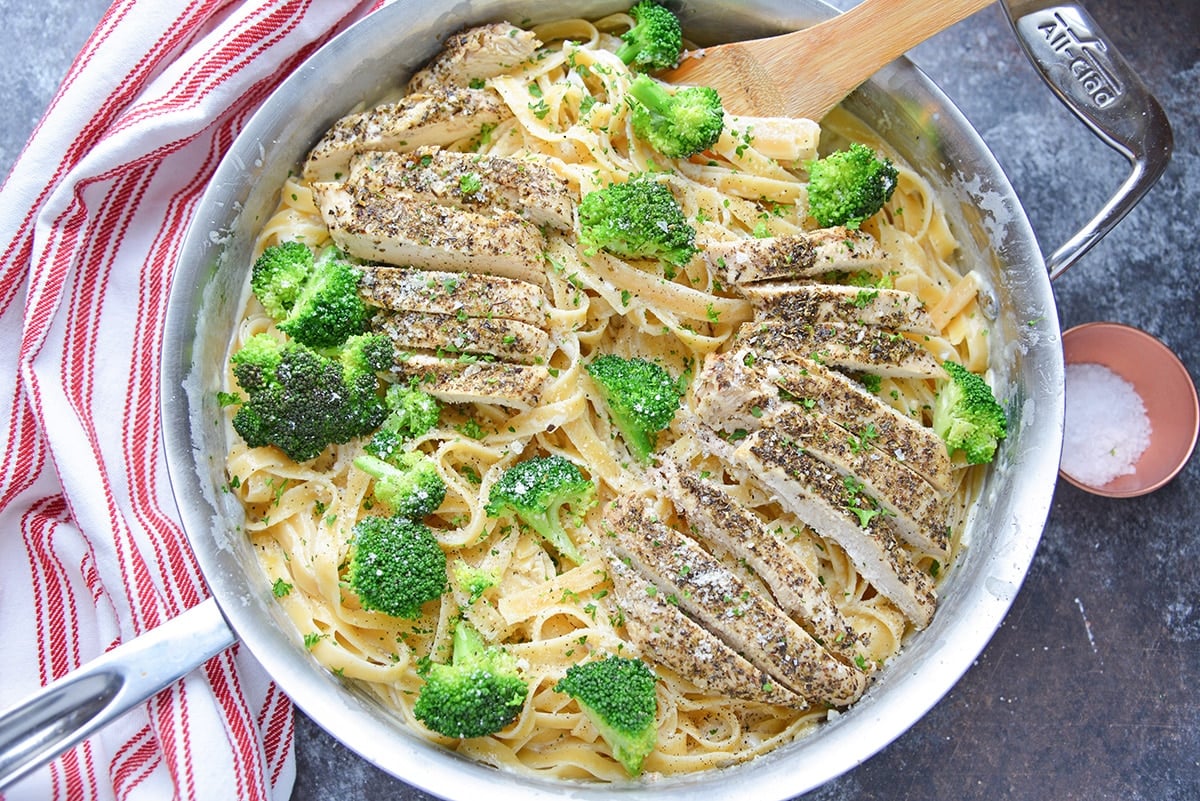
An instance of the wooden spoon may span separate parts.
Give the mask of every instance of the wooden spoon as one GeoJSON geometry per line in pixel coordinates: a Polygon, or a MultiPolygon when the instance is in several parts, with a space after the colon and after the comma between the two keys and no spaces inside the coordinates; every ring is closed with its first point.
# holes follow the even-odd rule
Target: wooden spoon
{"type": "Polygon", "coordinates": [[[864,0],[858,6],[811,27],[782,35],[714,46],[686,52],[677,68],[655,76],[669,83],[710,86],[719,92],[727,112],[734,114],[801,117],[818,120],[879,69],[919,43],[990,4],[994,0],[864,0]]]}

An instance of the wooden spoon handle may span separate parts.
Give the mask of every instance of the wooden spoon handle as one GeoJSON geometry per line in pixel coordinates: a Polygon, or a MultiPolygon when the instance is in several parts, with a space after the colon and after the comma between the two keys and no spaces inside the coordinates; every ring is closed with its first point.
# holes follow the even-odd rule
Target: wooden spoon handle
{"type": "Polygon", "coordinates": [[[819,118],[883,66],[932,36],[990,4],[995,0],[864,0],[859,5],[811,28],[789,34],[744,43],[768,73],[783,78],[793,73],[800,58],[804,64],[804,80],[779,80],[779,91],[789,114],[805,108],[811,117],[819,118]]]}
{"type": "Polygon", "coordinates": [[[850,10],[814,26],[786,34],[707,48],[685,57],[677,69],[658,76],[671,83],[711,85],[720,92],[727,111],[737,114],[782,115],[819,119],[880,68],[923,41],[995,0],[865,0],[850,10]]]}

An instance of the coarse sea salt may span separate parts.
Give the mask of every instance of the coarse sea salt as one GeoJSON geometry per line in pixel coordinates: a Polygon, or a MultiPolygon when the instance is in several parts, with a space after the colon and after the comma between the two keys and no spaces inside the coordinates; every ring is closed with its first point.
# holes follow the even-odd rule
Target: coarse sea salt
{"type": "Polygon", "coordinates": [[[1066,365],[1065,429],[1061,469],[1073,478],[1089,486],[1102,487],[1118,477],[1133,473],[1138,460],[1150,443],[1151,425],[1142,399],[1131,384],[1109,368],[1099,364],[1084,363],[1066,365]]]}

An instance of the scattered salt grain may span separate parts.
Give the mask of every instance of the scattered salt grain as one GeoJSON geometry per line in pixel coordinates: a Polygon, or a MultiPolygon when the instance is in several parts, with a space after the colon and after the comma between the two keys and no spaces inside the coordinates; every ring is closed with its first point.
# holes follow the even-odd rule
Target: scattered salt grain
{"type": "Polygon", "coordinates": [[[1061,469],[1075,479],[1090,486],[1101,487],[1120,476],[1133,473],[1137,461],[1150,443],[1151,426],[1143,401],[1132,384],[1105,366],[1097,364],[1071,364],[1066,367],[1065,431],[1061,469]]]}

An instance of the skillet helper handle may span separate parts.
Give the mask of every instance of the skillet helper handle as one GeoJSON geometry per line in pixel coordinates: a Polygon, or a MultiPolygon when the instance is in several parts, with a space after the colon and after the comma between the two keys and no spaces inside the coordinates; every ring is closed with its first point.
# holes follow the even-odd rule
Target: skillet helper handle
{"type": "Polygon", "coordinates": [[[57,680],[0,715],[0,789],[40,767],[232,645],[237,639],[215,601],[210,599],[146,633],[115,648],[57,680]]]}
{"type": "Polygon", "coordinates": [[[1128,159],[1132,172],[1094,218],[1045,260],[1052,281],[1063,273],[1119,222],[1161,176],[1169,161],[1173,145],[1172,130],[1163,109],[1083,7],[1076,3],[1055,3],[1049,0],[1004,0],[1002,4],[1027,56],[1062,102],[1101,139],[1128,159]]]}

